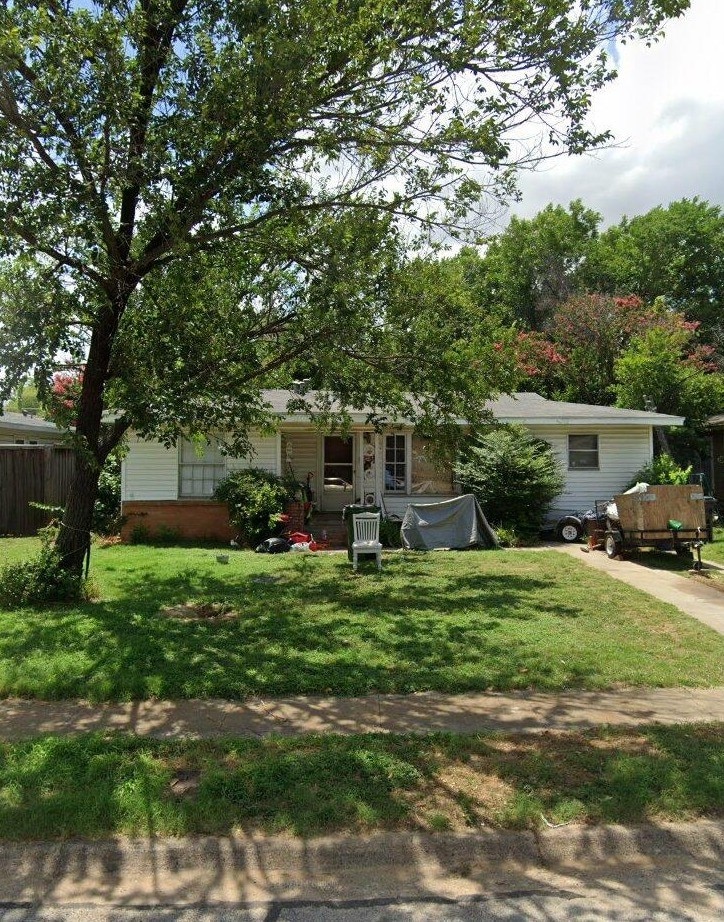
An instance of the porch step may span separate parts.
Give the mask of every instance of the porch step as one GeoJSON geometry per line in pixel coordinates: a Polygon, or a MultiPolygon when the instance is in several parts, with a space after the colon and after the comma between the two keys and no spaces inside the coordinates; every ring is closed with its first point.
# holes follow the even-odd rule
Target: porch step
{"type": "Polygon", "coordinates": [[[341,518],[341,514],[320,513],[314,515],[308,524],[308,528],[313,534],[316,540],[321,542],[325,540],[324,536],[326,532],[326,541],[330,548],[337,549],[347,548],[347,527],[341,518]]]}

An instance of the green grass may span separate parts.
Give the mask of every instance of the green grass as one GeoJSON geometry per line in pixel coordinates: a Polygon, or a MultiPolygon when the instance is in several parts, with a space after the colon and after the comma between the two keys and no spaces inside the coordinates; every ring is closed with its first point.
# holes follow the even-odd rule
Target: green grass
{"type": "MultiPolygon", "coordinates": [[[[344,695],[385,692],[590,688],[724,684],[724,638],[674,609],[554,551],[386,554],[381,576],[370,565],[355,576],[344,555],[274,556],[232,552],[229,565],[220,565],[210,548],[115,547],[94,549],[92,568],[101,599],[91,604],[0,612],[0,696],[109,700],[329,693],[344,695]],[[224,603],[238,612],[238,619],[200,622],[163,617],[161,608],[191,600],[224,603]]],[[[2,559],[20,559],[32,545],[27,540],[0,540],[2,559]]]]}
{"type": "Polygon", "coordinates": [[[536,828],[545,822],[622,823],[724,816],[724,726],[696,725],[525,735],[504,734],[405,736],[379,735],[309,737],[293,739],[164,742],[128,736],[90,735],[72,738],[46,737],[18,744],[0,744],[0,839],[46,839],[130,834],[135,836],[244,833],[289,833],[303,837],[336,831],[363,832],[378,829],[464,829],[470,827],[536,828]],[[194,778],[196,788],[179,795],[171,786],[176,777],[194,778]]]}
{"type": "Polygon", "coordinates": [[[714,529],[714,541],[706,545],[702,548],[702,557],[707,560],[724,565],[724,528],[714,529]]]}

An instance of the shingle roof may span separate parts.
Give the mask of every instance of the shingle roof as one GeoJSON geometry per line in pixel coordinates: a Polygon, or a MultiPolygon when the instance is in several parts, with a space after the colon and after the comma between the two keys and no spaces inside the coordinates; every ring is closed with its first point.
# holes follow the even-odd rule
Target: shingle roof
{"type": "MultiPolygon", "coordinates": [[[[535,392],[518,392],[510,395],[502,395],[487,403],[486,407],[499,421],[547,425],[643,425],[674,426],[683,425],[684,417],[652,412],[548,400],[535,392]]],[[[289,420],[306,418],[306,413],[287,413],[288,402],[292,399],[297,399],[300,395],[288,390],[275,389],[263,391],[263,398],[273,412],[286,416],[289,420]]],[[[371,408],[362,407],[350,412],[351,419],[355,422],[365,422],[371,408]]],[[[303,396],[312,403],[317,392],[309,391],[303,396]]],[[[332,407],[338,406],[334,401],[332,407]]]]}
{"type": "Polygon", "coordinates": [[[510,395],[503,395],[489,403],[489,407],[497,419],[523,419],[527,421],[555,421],[578,422],[593,419],[619,423],[628,420],[633,423],[649,424],[662,426],[683,424],[685,418],[666,414],[659,414],[655,412],[550,400],[531,392],[520,392],[510,395]]]}
{"type": "Polygon", "coordinates": [[[60,433],[62,431],[53,423],[47,420],[33,416],[27,415],[22,413],[6,411],[0,415],[0,428],[16,429],[19,431],[52,432],[56,432],[60,433]]]}

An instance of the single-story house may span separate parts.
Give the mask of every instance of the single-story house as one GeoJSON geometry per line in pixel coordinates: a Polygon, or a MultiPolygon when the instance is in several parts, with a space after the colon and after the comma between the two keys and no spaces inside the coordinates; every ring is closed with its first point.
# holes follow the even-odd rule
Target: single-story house
{"type": "Polygon", "coordinates": [[[53,422],[31,415],[22,413],[5,411],[0,417],[0,445],[25,445],[48,444],[59,444],[63,442],[63,432],[53,422]]]}
{"type": "MultiPolygon", "coordinates": [[[[292,473],[298,481],[310,483],[317,512],[337,516],[345,505],[355,502],[380,504],[388,515],[403,515],[409,503],[438,502],[459,492],[451,466],[441,467],[432,457],[427,440],[417,434],[410,423],[392,424],[381,432],[368,423],[365,410],[351,413],[350,435],[325,434],[302,413],[288,413],[287,402],[296,395],[284,390],[269,390],[263,395],[280,420],[275,434],[252,436],[253,458],[226,457],[213,439],[202,454],[188,441],[170,449],[157,442],[132,437],[122,470],[122,511],[126,538],[140,524],[152,534],[161,527],[174,529],[179,535],[191,538],[229,538],[230,532],[225,507],[211,499],[215,486],[229,471],[254,465],[281,475],[292,473]]],[[[555,516],[592,507],[595,500],[615,494],[653,455],[653,427],[683,425],[683,418],[650,412],[550,401],[534,393],[519,393],[492,400],[488,407],[498,421],[522,424],[552,445],[566,474],[566,488],[556,502],[555,516]]]]}

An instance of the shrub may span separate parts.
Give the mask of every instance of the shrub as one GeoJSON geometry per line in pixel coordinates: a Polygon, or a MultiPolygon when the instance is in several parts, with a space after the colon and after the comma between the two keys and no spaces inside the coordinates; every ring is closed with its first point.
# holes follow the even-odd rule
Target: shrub
{"type": "Polygon", "coordinates": [[[501,525],[515,531],[520,539],[537,533],[552,502],[563,489],[566,480],[551,447],[547,442],[536,438],[519,426],[501,425],[482,432],[470,441],[464,450],[457,468],[457,476],[466,491],[475,495],[492,526],[497,527],[501,525]]]}
{"type": "Polygon", "coordinates": [[[129,537],[129,543],[134,545],[150,543],[151,539],[150,529],[145,524],[137,523],[131,530],[129,537]]]}
{"type": "Polygon", "coordinates": [[[500,548],[518,548],[523,546],[525,542],[517,532],[514,526],[509,527],[499,524],[495,528],[500,548]]]}
{"type": "Polygon", "coordinates": [[[628,483],[625,490],[640,482],[657,485],[685,485],[689,483],[692,470],[692,466],[685,468],[680,467],[674,459],[668,454],[662,454],[645,465],[638,471],[633,480],[628,483]]]}
{"type": "Polygon", "coordinates": [[[87,601],[91,593],[89,583],[78,574],[61,568],[61,559],[50,543],[45,542],[38,555],[26,561],[7,566],[0,571],[0,602],[7,607],[45,604],[49,602],[64,602],[87,601]]]}
{"type": "Polygon", "coordinates": [[[114,453],[108,458],[100,475],[98,491],[93,513],[92,528],[93,532],[102,535],[114,535],[120,530],[121,520],[121,460],[119,455],[114,453]]]}
{"type": "Polygon", "coordinates": [[[172,526],[164,525],[160,525],[157,529],[153,538],[153,543],[161,545],[172,545],[176,544],[180,541],[181,537],[179,529],[172,526]]]}
{"type": "Polygon", "coordinates": [[[259,468],[251,468],[232,472],[216,487],[215,498],[227,504],[231,523],[237,530],[242,543],[253,546],[277,531],[286,505],[294,495],[288,483],[272,473],[259,468]]]}

